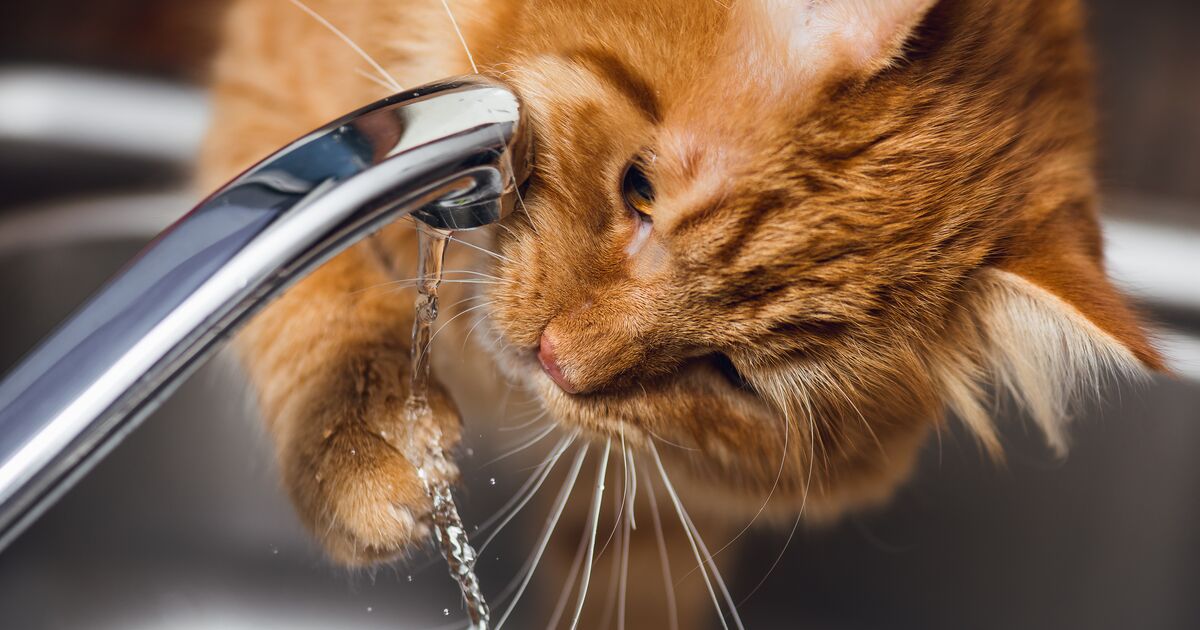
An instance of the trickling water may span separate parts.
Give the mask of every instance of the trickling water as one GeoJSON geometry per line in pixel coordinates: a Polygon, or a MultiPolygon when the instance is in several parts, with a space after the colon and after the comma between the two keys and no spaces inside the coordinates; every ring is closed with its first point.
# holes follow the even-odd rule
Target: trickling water
{"type": "Polygon", "coordinates": [[[408,430],[404,453],[417,470],[425,491],[432,501],[432,519],[439,548],[449,567],[451,577],[458,583],[464,599],[472,630],[487,630],[490,625],[490,613],[475,573],[476,554],[469,541],[448,483],[440,480],[447,479],[450,465],[441,448],[441,434],[434,421],[428,399],[428,381],[430,370],[428,351],[432,333],[432,325],[438,316],[438,288],[442,276],[444,255],[449,235],[420,224],[419,231],[418,291],[412,338],[410,394],[405,407],[408,430]]]}

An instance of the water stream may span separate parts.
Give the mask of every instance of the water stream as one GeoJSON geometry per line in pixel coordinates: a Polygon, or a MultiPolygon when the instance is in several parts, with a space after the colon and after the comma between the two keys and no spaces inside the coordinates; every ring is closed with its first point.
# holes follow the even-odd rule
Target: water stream
{"type": "Polygon", "coordinates": [[[429,349],[433,324],[438,315],[438,288],[442,278],[444,255],[450,234],[419,225],[419,253],[417,294],[412,338],[410,394],[405,407],[409,435],[405,441],[405,455],[417,470],[425,491],[432,501],[432,518],[435,536],[441,553],[448,565],[451,576],[459,585],[473,630],[487,630],[490,625],[490,613],[474,570],[477,557],[460,518],[449,484],[443,480],[448,478],[451,466],[441,448],[441,433],[434,421],[428,398],[428,381],[430,372],[429,349]]]}

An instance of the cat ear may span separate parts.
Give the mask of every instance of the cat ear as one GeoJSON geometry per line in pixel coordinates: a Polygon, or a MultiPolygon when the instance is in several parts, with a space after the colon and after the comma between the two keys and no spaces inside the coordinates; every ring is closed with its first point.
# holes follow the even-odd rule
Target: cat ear
{"type": "MultiPolygon", "coordinates": [[[[956,367],[971,365],[991,378],[997,389],[1006,390],[1027,412],[1044,433],[1051,447],[1061,455],[1068,448],[1065,427],[1076,392],[1097,390],[1108,375],[1138,376],[1165,369],[1162,359],[1149,340],[1136,314],[1104,275],[1101,265],[1088,255],[1058,254],[1009,260],[980,272],[972,281],[969,294],[976,357],[956,367]]],[[[999,445],[976,384],[963,382],[966,370],[958,369],[959,374],[943,374],[952,409],[971,427],[989,449],[998,453],[999,445]]]]}
{"type": "Polygon", "coordinates": [[[787,50],[788,63],[796,70],[812,74],[822,74],[821,70],[840,70],[855,74],[873,74],[891,64],[902,52],[904,44],[937,0],[752,0],[749,5],[763,27],[773,34],[775,42],[783,44],[787,50]]]}

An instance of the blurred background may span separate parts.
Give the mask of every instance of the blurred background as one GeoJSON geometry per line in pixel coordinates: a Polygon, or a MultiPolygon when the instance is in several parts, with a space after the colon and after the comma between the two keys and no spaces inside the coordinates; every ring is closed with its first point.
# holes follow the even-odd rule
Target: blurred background
{"type": "MultiPolygon", "coordinates": [[[[1186,0],[1089,0],[1098,69],[1106,227],[1113,273],[1155,318],[1178,375],[1143,384],[1118,383],[1106,402],[1081,411],[1070,458],[1057,462],[1017,417],[1005,422],[1011,459],[1004,468],[985,463],[967,438],[951,433],[928,449],[920,475],[887,510],[854,518],[831,530],[798,532],[770,577],[740,608],[750,628],[1144,628],[1200,628],[1200,325],[1200,4],[1186,0]]],[[[227,357],[217,357],[18,541],[0,554],[0,628],[222,628],[437,627],[452,621],[442,611],[458,611],[458,598],[441,568],[423,560],[370,573],[339,570],[328,565],[300,527],[275,480],[271,450],[244,399],[241,379],[227,357]]],[[[203,82],[225,0],[44,0],[6,5],[0,27],[0,373],[6,370],[152,236],[198,200],[186,181],[208,115],[203,82]]],[[[498,440],[472,432],[465,509],[468,520],[481,521],[508,497],[523,476],[484,465],[498,440]]],[[[738,600],[754,589],[786,544],[784,534],[758,533],[730,577],[738,600]]],[[[514,533],[483,566],[485,583],[499,589],[528,553],[528,539],[514,533]]]]}

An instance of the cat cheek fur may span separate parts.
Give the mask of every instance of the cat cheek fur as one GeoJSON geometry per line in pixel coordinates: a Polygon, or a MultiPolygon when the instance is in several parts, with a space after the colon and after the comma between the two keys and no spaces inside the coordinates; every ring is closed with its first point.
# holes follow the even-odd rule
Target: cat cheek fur
{"type": "MultiPolygon", "coordinates": [[[[552,332],[568,372],[594,395],[573,398],[538,380],[548,403],[562,421],[608,435],[638,427],[699,448],[714,467],[733,470],[733,441],[748,445],[778,434],[778,425],[761,418],[763,404],[796,423],[794,482],[814,456],[828,484],[815,499],[825,514],[883,497],[903,478],[925,433],[951,408],[997,457],[1000,442],[985,410],[993,382],[1023,403],[1058,451],[1066,447],[1063,424],[1080,383],[1093,383],[1106,368],[1126,373],[1162,367],[1137,320],[1103,278],[1096,245],[1079,236],[1095,232],[1086,88],[1074,3],[1062,2],[1033,13],[1028,7],[944,2],[936,10],[939,25],[976,48],[934,43],[943,59],[903,60],[910,32],[931,12],[932,1],[862,2],[787,3],[807,31],[768,32],[784,9],[775,2],[740,2],[722,36],[736,39],[730,59],[708,59],[717,72],[698,72],[673,93],[642,77],[657,97],[651,127],[608,73],[576,68],[569,99],[529,83],[553,130],[541,145],[545,183],[556,190],[530,207],[548,235],[504,253],[537,269],[506,268],[503,276],[537,287],[538,298],[502,299],[495,318],[517,339],[535,339],[543,329],[552,332]],[[638,264],[626,269],[603,236],[610,181],[591,176],[649,141],[658,154],[655,236],[674,270],[655,287],[638,287],[638,264]],[[718,373],[694,369],[705,348],[726,350],[762,400],[735,397],[718,373]],[[693,396],[726,413],[728,421],[671,403],[672,373],[687,374],[693,396]],[[1027,45],[1064,32],[1072,43],[1052,54],[1027,45]],[[1007,63],[994,80],[977,80],[1000,59],[1007,63]],[[1030,91],[1046,80],[1062,86],[1059,92],[1030,91]],[[1010,202],[1013,187],[1028,193],[1028,203],[1010,202]],[[1047,124],[1066,112],[1079,120],[1067,125],[1047,124]],[[766,74],[728,72],[759,63],[766,74]],[[1014,104],[1004,95],[1029,94],[1030,102],[1014,104]],[[836,291],[806,291],[806,286],[840,286],[836,291]],[[1057,280],[1043,268],[1071,270],[1057,280]],[[1057,262],[1064,254],[1077,262],[1065,267],[1057,262]],[[755,298],[774,290],[775,301],[755,298]],[[1047,242],[1032,250],[1039,233],[1047,242]]],[[[742,473],[724,475],[744,488],[769,488],[774,472],[744,461],[742,473]]],[[[615,43],[610,54],[635,72],[663,63],[615,43]]]]}

